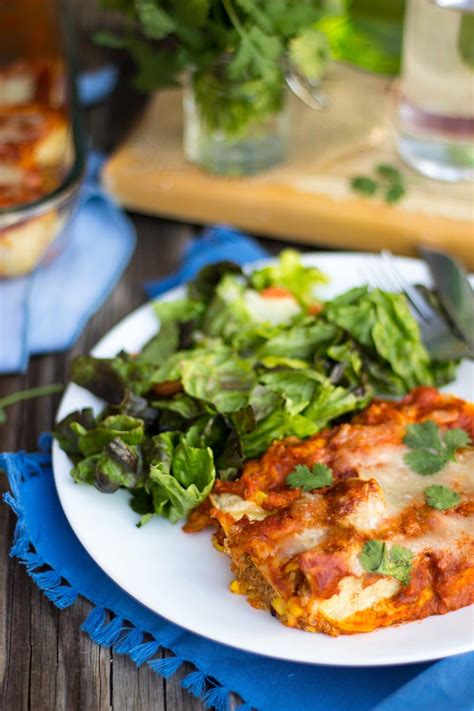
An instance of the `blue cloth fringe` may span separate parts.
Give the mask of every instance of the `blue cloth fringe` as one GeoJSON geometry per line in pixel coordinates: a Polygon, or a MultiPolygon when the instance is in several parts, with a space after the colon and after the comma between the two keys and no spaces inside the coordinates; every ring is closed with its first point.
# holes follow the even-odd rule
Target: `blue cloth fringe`
{"type": "Polygon", "coordinates": [[[216,685],[215,687],[208,690],[203,696],[203,700],[207,708],[213,708],[217,711],[229,711],[230,707],[230,702],[229,691],[221,686],[216,685]]]}
{"type": "Polygon", "coordinates": [[[132,649],[140,645],[143,639],[143,631],[134,626],[125,630],[123,630],[124,634],[121,639],[116,641],[113,646],[114,652],[128,655],[132,649]]]}
{"type": "Polygon", "coordinates": [[[205,673],[200,671],[193,671],[186,676],[181,682],[181,686],[185,689],[192,695],[195,697],[200,698],[204,695],[206,687],[207,678],[205,673]]]}
{"type": "Polygon", "coordinates": [[[158,641],[154,640],[154,641],[144,643],[137,646],[133,648],[128,654],[138,667],[142,665],[145,662],[149,660],[159,651],[160,645],[158,641]]]}
{"type": "Polygon", "coordinates": [[[185,660],[178,656],[169,657],[160,659],[155,659],[148,662],[148,666],[155,671],[159,673],[162,677],[168,678],[178,671],[178,670],[184,662],[185,660]]]}

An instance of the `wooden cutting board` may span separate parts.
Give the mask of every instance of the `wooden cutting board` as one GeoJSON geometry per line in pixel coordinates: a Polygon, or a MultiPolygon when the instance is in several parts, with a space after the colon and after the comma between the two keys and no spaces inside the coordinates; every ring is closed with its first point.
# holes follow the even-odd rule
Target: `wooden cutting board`
{"type": "Polygon", "coordinates": [[[399,162],[393,146],[394,86],[388,80],[334,64],[325,83],[331,106],[325,112],[313,112],[294,97],[290,96],[291,141],[288,161],[282,165],[253,177],[231,178],[212,175],[186,162],[182,150],[181,91],[165,91],[152,98],[145,113],[127,140],[107,162],[103,174],[105,186],[126,209],[200,223],[228,223],[252,233],[322,246],[361,250],[388,248],[397,253],[414,254],[417,246],[422,243],[447,249],[474,269],[474,185],[435,182],[417,175],[399,162]],[[380,161],[396,165],[404,172],[408,188],[406,196],[393,207],[378,199],[357,196],[351,189],[350,180],[354,175],[371,173],[380,161]]]}

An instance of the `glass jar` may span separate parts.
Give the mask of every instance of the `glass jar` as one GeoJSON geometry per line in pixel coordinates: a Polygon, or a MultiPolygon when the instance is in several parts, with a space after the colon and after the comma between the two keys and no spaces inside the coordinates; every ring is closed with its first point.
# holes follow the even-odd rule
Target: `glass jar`
{"type": "Polygon", "coordinates": [[[276,165],[284,160],[287,154],[289,123],[285,89],[282,82],[280,91],[275,92],[272,103],[262,102],[258,82],[235,82],[220,79],[215,73],[202,76],[194,75],[190,77],[184,91],[183,105],[184,121],[184,134],[183,139],[185,156],[188,160],[213,173],[230,176],[251,175],[276,165]]]}
{"type": "Polygon", "coordinates": [[[474,62],[473,58],[474,32],[474,0],[409,0],[405,22],[401,85],[401,94],[398,109],[398,125],[397,146],[400,155],[409,165],[428,177],[447,181],[474,180],[474,62]]]}
{"type": "Polygon", "coordinates": [[[0,6],[0,277],[12,277],[27,273],[56,256],[66,241],[67,235],[63,230],[76,203],[85,167],[85,146],[81,128],[80,111],[76,94],[72,56],[72,35],[67,27],[65,9],[54,0],[16,0],[0,6]]]}

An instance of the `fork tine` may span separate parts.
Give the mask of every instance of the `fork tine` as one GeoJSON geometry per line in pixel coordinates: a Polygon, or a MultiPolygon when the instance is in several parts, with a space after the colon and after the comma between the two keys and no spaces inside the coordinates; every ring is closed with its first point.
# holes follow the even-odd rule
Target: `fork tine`
{"type": "Polygon", "coordinates": [[[383,262],[387,268],[393,281],[397,283],[398,287],[406,296],[423,319],[428,322],[436,316],[435,312],[420,295],[415,287],[414,287],[407,282],[397,268],[393,254],[388,250],[382,250],[381,255],[383,262]]]}
{"type": "Polygon", "coordinates": [[[422,340],[432,358],[444,360],[463,358],[468,354],[467,346],[454,336],[446,320],[427,304],[423,300],[418,309],[414,302],[422,298],[414,288],[407,283],[393,264],[394,259],[392,254],[384,251],[385,260],[372,263],[370,259],[364,259],[363,263],[359,265],[359,272],[369,286],[386,291],[403,292],[407,299],[412,315],[418,323],[422,340]],[[415,299],[410,298],[409,293],[415,291],[415,299]],[[428,317],[422,315],[428,311],[433,313],[428,317]]]}
{"type": "MultiPolygon", "coordinates": [[[[386,291],[391,291],[397,293],[401,292],[405,293],[404,286],[400,279],[395,279],[389,266],[386,261],[382,264],[383,270],[380,269],[380,262],[377,263],[377,270],[367,269],[367,265],[366,262],[360,272],[370,286],[386,291]]],[[[412,314],[418,322],[425,322],[424,317],[418,308],[416,308],[412,301],[408,299],[412,307],[412,314]]]]}

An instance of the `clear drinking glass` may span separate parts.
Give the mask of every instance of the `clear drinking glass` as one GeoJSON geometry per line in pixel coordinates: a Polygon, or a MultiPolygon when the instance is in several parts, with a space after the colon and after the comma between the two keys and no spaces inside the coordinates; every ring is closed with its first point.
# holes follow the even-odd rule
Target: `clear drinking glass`
{"type": "MultiPolygon", "coordinates": [[[[233,133],[221,128],[210,127],[198,104],[192,82],[184,90],[183,102],[184,124],[183,142],[185,155],[188,160],[213,173],[230,176],[252,175],[281,163],[286,157],[288,137],[288,113],[285,100],[281,109],[249,123],[244,132],[233,133]]],[[[238,84],[219,89],[209,84],[209,90],[219,94],[216,99],[222,107],[226,107],[235,97],[239,90],[238,84]]]]}
{"type": "Polygon", "coordinates": [[[397,147],[402,158],[420,173],[432,178],[449,181],[474,180],[474,0],[408,0],[405,22],[401,86],[401,94],[398,109],[398,124],[397,147]]]}

